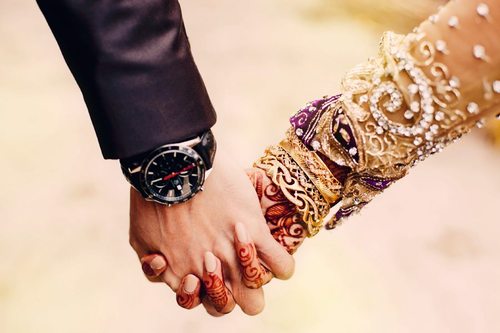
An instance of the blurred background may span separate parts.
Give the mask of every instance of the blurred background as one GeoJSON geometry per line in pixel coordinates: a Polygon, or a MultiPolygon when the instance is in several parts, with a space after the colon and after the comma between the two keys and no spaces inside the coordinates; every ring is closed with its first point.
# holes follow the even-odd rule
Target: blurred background
{"type": "MultiPolygon", "coordinates": [[[[266,288],[267,308],[258,317],[246,317],[238,310],[225,318],[213,319],[201,308],[188,312],[177,307],[173,294],[165,285],[148,283],[128,242],[128,188],[116,161],[103,161],[82,98],[34,1],[4,0],[0,1],[0,155],[0,333],[151,332],[290,332],[500,332],[500,255],[498,207],[500,203],[500,154],[493,144],[496,122],[489,130],[478,131],[419,166],[366,209],[334,232],[324,232],[306,243],[296,255],[297,272],[289,282],[274,281],[266,288]]],[[[347,69],[375,54],[381,32],[387,29],[405,32],[436,9],[443,1],[298,0],[210,1],[183,0],[182,5],[193,51],[219,116],[216,132],[220,145],[235,150],[235,159],[248,166],[268,144],[277,141],[287,126],[287,117],[308,100],[337,91],[340,77],[347,69]]]]}

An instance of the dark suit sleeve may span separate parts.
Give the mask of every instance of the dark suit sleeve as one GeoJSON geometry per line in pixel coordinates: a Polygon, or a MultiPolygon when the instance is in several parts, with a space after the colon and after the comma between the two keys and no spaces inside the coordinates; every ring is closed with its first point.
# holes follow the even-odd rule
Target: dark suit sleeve
{"type": "Polygon", "coordinates": [[[181,14],[180,7],[177,0],[36,0],[56,38],[64,57],[82,92],[92,120],[104,157],[110,159],[130,157],[167,143],[176,142],[195,136],[214,125],[216,117],[203,82],[192,57],[181,14]]]}

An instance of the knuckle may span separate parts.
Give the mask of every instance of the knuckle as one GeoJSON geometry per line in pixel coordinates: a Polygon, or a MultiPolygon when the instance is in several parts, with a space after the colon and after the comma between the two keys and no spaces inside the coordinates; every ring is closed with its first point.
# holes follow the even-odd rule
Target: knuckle
{"type": "Polygon", "coordinates": [[[130,237],[129,238],[129,245],[135,250],[138,246],[138,244],[136,240],[134,239],[136,238],[130,237]]]}
{"type": "Polygon", "coordinates": [[[141,257],[145,256],[147,254],[146,251],[144,244],[140,240],[135,237],[130,237],[129,240],[129,244],[136,253],[141,257]]]}

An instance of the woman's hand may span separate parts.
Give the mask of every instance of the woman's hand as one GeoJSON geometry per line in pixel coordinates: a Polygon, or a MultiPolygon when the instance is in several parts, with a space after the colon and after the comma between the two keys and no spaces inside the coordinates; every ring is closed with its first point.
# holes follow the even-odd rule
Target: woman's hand
{"type": "MultiPolygon", "coordinates": [[[[224,286],[217,295],[228,300],[224,306],[214,306],[217,313],[226,313],[231,311],[235,301],[247,315],[261,312],[264,304],[262,288],[253,289],[246,286],[241,273],[237,255],[234,249],[235,243],[234,231],[237,224],[241,222],[248,235],[248,239],[255,241],[255,249],[263,263],[276,278],[287,279],[293,274],[294,266],[293,257],[275,242],[266,225],[256,193],[244,171],[235,166],[232,161],[223,151],[219,150],[212,173],[205,184],[205,190],[188,202],[169,207],[146,201],[135,190],[131,189],[130,220],[130,242],[140,259],[154,253],[162,254],[166,263],[164,271],[157,275],[160,266],[157,261],[152,261],[149,270],[143,258],[143,269],[151,275],[150,279],[154,281],[163,281],[174,291],[178,291],[181,285],[192,287],[193,278],[182,279],[190,274],[203,279],[205,284],[213,277],[218,276],[220,280],[213,282],[218,286],[224,286]]],[[[211,296],[212,303],[221,301],[211,296]]]]}
{"type": "Polygon", "coordinates": [[[252,182],[260,202],[262,212],[273,237],[288,253],[293,254],[307,237],[307,229],[295,205],[288,200],[278,186],[275,185],[262,169],[255,168],[247,170],[247,174],[252,182]]]}

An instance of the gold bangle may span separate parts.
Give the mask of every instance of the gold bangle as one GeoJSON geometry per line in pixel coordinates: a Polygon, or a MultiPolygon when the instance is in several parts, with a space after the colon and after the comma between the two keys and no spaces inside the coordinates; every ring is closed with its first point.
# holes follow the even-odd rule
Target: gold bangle
{"type": "Polygon", "coordinates": [[[282,140],[279,145],[288,153],[301,168],[322,195],[329,204],[332,205],[336,203],[341,196],[342,185],[333,175],[328,168],[315,152],[308,149],[295,134],[293,127],[286,132],[286,139],[282,140]]]}
{"type": "Polygon", "coordinates": [[[330,213],[330,205],[324,198],[297,163],[291,157],[284,149],[278,146],[271,146],[266,150],[265,155],[255,162],[254,167],[264,170],[271,179],[273,183],[279,187],[290,202],[297,206],[298,211],[301,213],[304,223],[308,226],[308,238],[316,235],[324,224],[324,218],[330,213]]]}

